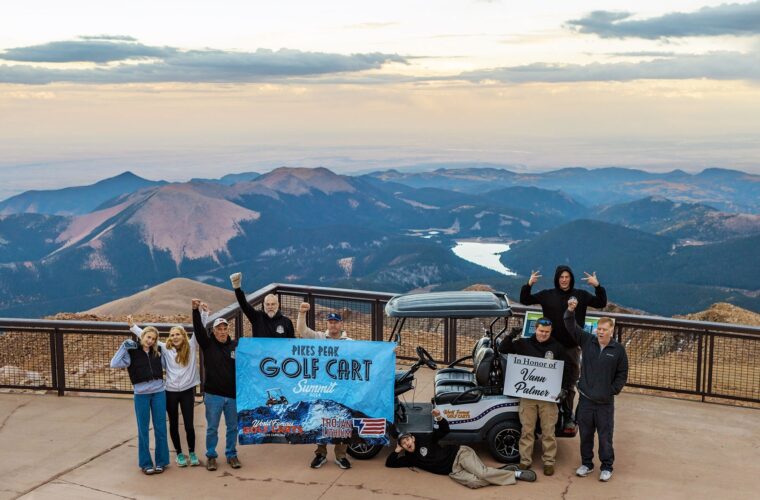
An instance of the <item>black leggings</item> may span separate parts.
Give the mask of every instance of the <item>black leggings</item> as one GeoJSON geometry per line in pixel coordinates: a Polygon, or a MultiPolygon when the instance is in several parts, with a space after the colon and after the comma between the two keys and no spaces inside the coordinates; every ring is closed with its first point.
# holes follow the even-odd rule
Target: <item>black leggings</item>
{"type": "Polygon", "coordinates": [[[178,392],[166,391],[166,399],[167,411],[169,418],[169,430],[171,439],[175,450],[178,454],[182,452],[182,448],[179,433],[179,408],[181,408],[188,446],[190,452],[194,452],[195,446],[195,434],[193,420],[195,396],[194,397],[195,388],[191,388],[184,391],[178,392]]]}

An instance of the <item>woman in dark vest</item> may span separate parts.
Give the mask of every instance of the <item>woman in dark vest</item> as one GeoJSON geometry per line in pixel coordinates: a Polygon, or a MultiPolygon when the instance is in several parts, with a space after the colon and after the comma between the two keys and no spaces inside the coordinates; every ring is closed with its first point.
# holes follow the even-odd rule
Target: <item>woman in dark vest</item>
{"type": "Polygon", "coordinates": [[[132,340],[125,340],[110,362],[111,368],[127,368],[130,379],[134,387],[134,404],[138,430],[138,463],[141,470],[147,475],[163,472],[169,463],[169,455],[166,425],[166,400],[163,373],[165,366],[165,358],[158,343],[158,331],[153,327],[147,327],[143,331],[139,346],[132,340]],[[150,453],[149,431],[151,415],[154,429],[155,449],[155,465],[150,453]]]}

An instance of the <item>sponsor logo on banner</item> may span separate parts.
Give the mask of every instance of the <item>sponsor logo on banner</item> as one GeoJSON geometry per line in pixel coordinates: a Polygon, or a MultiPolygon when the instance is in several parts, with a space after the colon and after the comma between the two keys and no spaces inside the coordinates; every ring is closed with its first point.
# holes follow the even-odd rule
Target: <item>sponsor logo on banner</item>
{"type": "Polygon", "coordinates": [[[368,437],[383,436],[386,431],[386,420],[379,418],[362,418],[358,419],[353,419],[353,426],[357,428],[360,437],[368,437]]]}

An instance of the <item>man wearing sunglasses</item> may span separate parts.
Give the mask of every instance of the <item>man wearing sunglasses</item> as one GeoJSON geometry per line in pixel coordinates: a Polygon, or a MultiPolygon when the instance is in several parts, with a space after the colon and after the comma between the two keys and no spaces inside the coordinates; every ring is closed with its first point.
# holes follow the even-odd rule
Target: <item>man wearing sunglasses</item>
{"type": "MultiPolygon", "coordinates": [[[[555,433],[555,427],[559,413],[557,404],[553,402],[526,398],[520,398],[519,415],[522,428],[519,444],[520,456],[519,469],[528,471],[531,467],[535,435],[536,420],[540,419],[543,469],[545,476],[553,476],[556,459],[557,447],[555,433]]],[[[566,360],[564,346],[552,337],[552,321],[542,316],[536,323],[535,335],[527,338],[514,338],[520,335],[520,329],[515,329],[512,334],[501,342],[498,349],[500,353],[505,354],[511,353],[545,359],[566,360]]],[[[563,376],[563,388],[561,396],[565,395],[571,380],[568,375],[569,365],[565,361],[563,376]]]]}

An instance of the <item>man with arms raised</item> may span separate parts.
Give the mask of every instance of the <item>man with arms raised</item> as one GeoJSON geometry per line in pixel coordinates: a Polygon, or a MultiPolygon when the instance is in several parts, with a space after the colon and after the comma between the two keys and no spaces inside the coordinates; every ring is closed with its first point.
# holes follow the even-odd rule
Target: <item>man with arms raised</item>
{"type": "Polygon", "coordinates": [[[537,271],[532,272],[527,284],[522,287],[520,295],[520,302],[525,305],[541,304],[543,315],[553,323],[552,337],[559,341],[565,347],[565,361],[569,368],[566,372],[570,383],[563,379],[563,388],[566,384],[568,388],[568,394],[561,406],[565,429],[572,431],[575,427],[572,411],[572,407],[575,397],[574,386],[580,374],[580,351],[575,340],[568,332],[563,322],[563,315],[567,307],[567,302],[570,296],[577,297],[578,303],[575,318],[579,326],[584,326],[587,307],[604,308],[607,304],[607,297],[606,290],[600,284],[595,272],[591,274],[584,272],[585,276],[583,280],[593,287],[595,291],[593,295],[584,290],[574,289],[575,281],[573,273],[570,267],[561,265],[556,268],[554,279],[554,288],[542,290],[535,294],[531,294],[531,288],[541,276],[537,271]]]}
{"type": "Polygon", "coordinates": [[[290,319],[283,315],[280,310],[278,297],[274,294],[269,294],[264,298],[263,311],[257,310],[250,305],[247,300],[245,294],[241,288],[242,273],[238,272],[231,275],[230,278],[235,294],[238,303],[242,311],[251,323],[252,327],[252,336],[255,338],[295,338],[293,325],[290,319]]]}
{"type": "Polygon", "coordinates": [[[575,312],[578,302],[571,296],[564,317],[565,326],[582,350],[582,359],[581,376],[578,383],[579,399],[577,410],[577,417],[580,434],[580,445],[582,464],[576,471],[577,476],[586,477],[593,469],[593,456],[594,434],[598,434],[599,457],[601,462],[600,481],[607,481],[611,478],[614,460],[613,439],[614,417],[614,397],[621,392],[627,380],[628,370],[628,361],[625,348],[612,338],[614,330],[614,319],[606,317],[598,319],[596,336],[585,331],[576,323],[575,312]]]}
{"type": "MultiPolygon", "coordinates": [[[[299,338],[316,339],[351,340],[342,329],[343,322],[340,314],[332,312],[327,315],[327,331],[317,331],[313,330],[306,325],[306,315],[310,308],[309,303],[305,302],[300,304],[299,313],[296,326],[296,333],[299,338]]],[[[346,452],[348,447],[348,443],[335,443],[334,447],[335,463],[342,469],[350,469],[351,465],[346,456],[346,452]]],[[[310,465],[311,468],[320,468],[327,460],[327,448],[326,444],[318,444],[317,448],[315,452],[315,456],[310,465]]]]}

